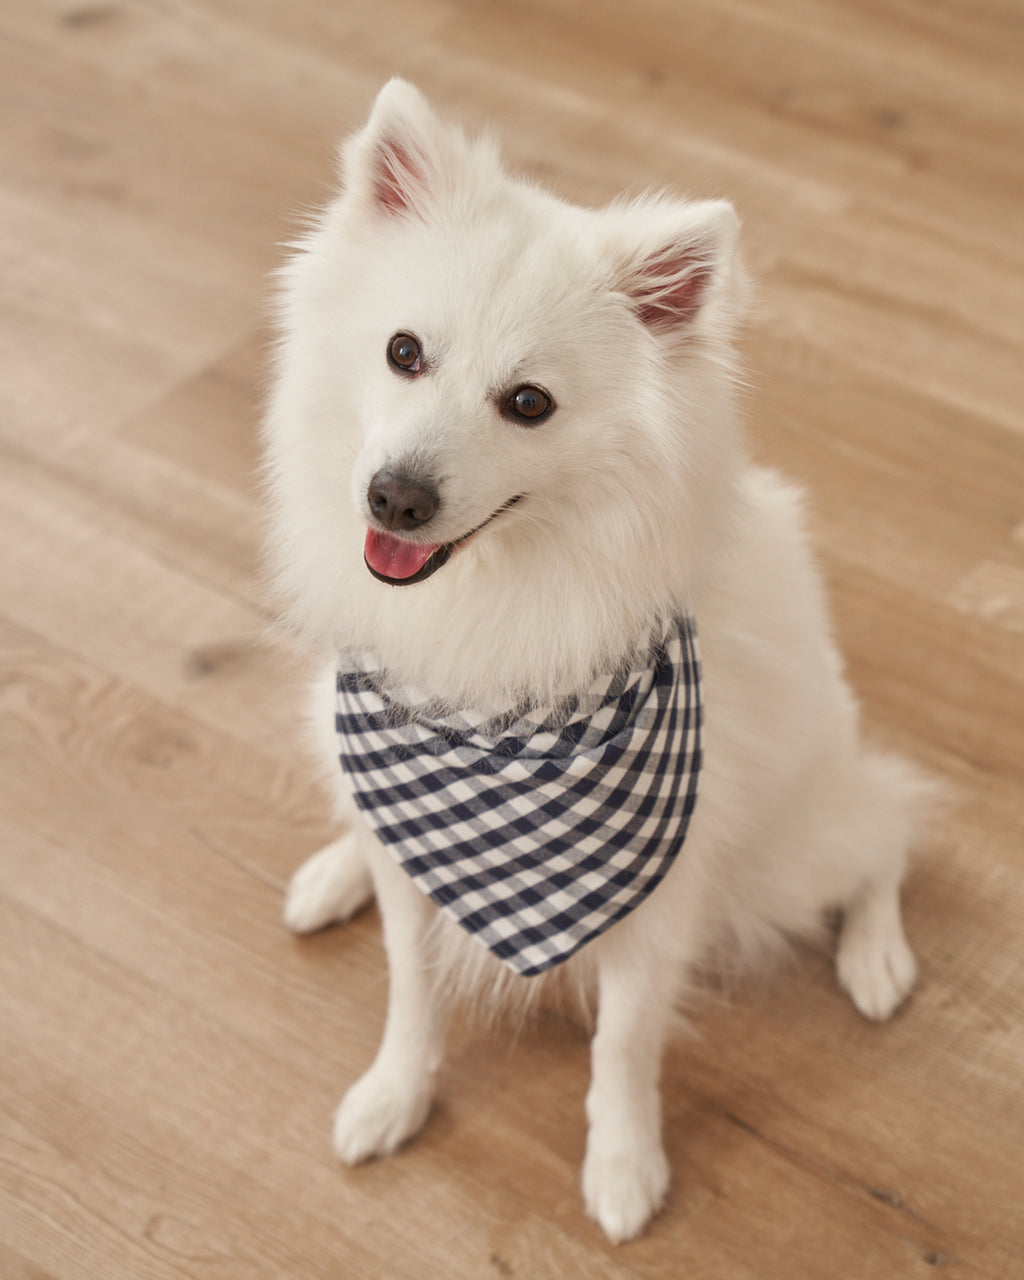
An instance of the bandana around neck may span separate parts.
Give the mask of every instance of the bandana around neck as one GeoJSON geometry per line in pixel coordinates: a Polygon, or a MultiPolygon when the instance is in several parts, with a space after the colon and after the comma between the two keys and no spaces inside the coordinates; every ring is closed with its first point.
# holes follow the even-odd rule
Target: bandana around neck
{"type": "Polygon", "coordinates": [[[527,708],[490,719],[465,713],[441,713],[414,690],[389,688],[382,670],[349,655],[338,672],[336,723],[341,761],[356,801],[375,834],[418,885],[444,911],[516,972],[530,977],[559,964],[638,906],[661,882],[681,848],[695,804],[702,759],[701,672],[694,619],[680,618],[651,647],[645,663],[598,678],[587,692],[554,708],[527,708]]]}

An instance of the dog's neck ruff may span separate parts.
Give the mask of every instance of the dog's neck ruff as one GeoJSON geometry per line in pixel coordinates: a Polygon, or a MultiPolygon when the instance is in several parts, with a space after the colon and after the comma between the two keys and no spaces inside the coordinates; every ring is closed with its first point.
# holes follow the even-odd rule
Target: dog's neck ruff
{"type": "Polygon", "coordinates": [[[338,673],[336,726],[341,760],[357,803],[375,834],[418,885],[445,912],[519,974],[532,976],[559,964],[640,905],[663,879],[681,848],[695,804],[702,759],[701,670],[693,618],[683,618],[656,640],[638,670],[618,671],[597,680],[585,694],[555,708],[534,708],[488,719],[465,714],[439,714],[415,691],[389,688],[383,672],[368,661],[348,656],[338,673]]]}

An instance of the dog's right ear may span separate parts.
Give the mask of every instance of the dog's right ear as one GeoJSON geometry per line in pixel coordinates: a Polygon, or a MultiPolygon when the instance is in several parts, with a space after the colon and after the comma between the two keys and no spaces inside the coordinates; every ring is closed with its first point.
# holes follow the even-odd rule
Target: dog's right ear
{"type": "Polygon", "coordinates": [[[342,176],[348,195],[366,206],[373,214],[385,218],[425,218],[432,196],[439,188],[441,154],[445,129],[421,93],[409,83],[395,77],[379,91],[367,126],[344,144],[341,155],[342,176]]]}

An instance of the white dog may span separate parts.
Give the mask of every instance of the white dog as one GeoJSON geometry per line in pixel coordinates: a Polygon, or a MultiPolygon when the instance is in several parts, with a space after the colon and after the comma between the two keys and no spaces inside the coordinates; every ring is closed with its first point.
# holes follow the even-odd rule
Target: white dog
{"type": "Polygon", "coordinates": [[[347,917],[377,894],[390,969],[389,1011],[379,1054],[336,1112],[334,1148],[346,1164],[391,1152],[421,1128],[432,1102],[452,991],[523,999],[556,972],[596,998],[583,1191],[587,1209],[614,1242],[635,1236],[663,1203],[670,1175],[660,1139],[659,1066],[664,1039],[693,967],[715,956],[760,963],[787,934],[813,933],[829,910],[842,912],[837,979],[865,1017],[885,1020],[911,991],[916,967],[901,926],[899,895],[906,854],[928,787],[910,766],[863,745],[794,489],[748,460],[736,424],[733,338],[744,300],[731,205],[647,197],[594,212],[574,207],[504,173],[494,147],[440,121],[413,87],[395,80],[382,90],[368,124],[343,149],[344,188],[316,220],[282,274],[278,370],[265,428],[274,572],[292,621],[320,650],[328,670],[314,704],[321,756],[342,783],[343,835],[300,868],[288,892],[286,923],[301,933],[347,917]]]}

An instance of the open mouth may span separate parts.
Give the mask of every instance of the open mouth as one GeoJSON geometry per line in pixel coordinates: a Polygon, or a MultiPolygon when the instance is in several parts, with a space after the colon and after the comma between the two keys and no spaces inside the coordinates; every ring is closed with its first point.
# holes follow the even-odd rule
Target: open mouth
{"type": "Polygon", "coordinates": [[[439,544],[413,542],[390,533],[368,528],[364,548],[364,561],[371,574],[377,579],[390,585],[411,585],[425,580],[447,563],[453,552],[503,513],[522,499],[523,494],[518,494],[504,503],[483,522],[455,541],[439,544]]]}

